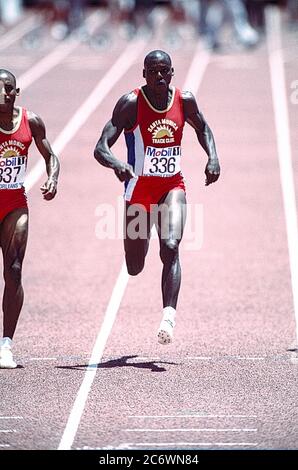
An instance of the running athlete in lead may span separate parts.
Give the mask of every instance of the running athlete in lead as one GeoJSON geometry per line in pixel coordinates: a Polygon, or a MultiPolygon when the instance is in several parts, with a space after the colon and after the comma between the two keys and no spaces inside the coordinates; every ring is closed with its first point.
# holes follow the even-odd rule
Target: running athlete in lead
{"type": "Polygon", "coordinates": [[[186,201],[184,180],[180,169],[181,151],[181,141],[185,122],[189,123],[194,129],[200,144],[206,152],[208,159],[205,171],[205,185],[218,181],[220,168],[213,135],[197,105],[195,98],[190,92],[183,92],[170,85],[174,72],[170,56],[161,50],[151,51],[145,58],[143,74],[147,84],[121,97],[115,107],[111,119],[105,126],[94,152],[94,156],[99,163],[113,170],[120,181],[125,181],[125,193],[126,207],[124,227],[124,245],[127,269],[129,274],[135,276],[143,270],[146,255],[148,250],[153,219],[157,229],[160,245],[160,256],[163,264],[162,281],[163,317],[157,334],[159,343],[168,344],[172,341],[177,302],[181,281],[181,271],[179,257],[179,245],[182,238],[185,221],[185,213],[186,201]],[[121,162],[112,154],[111,147],[119,137],[124,130],[128,153],[128,163],[121,162]],[[157,217],[150,217],[157,208],[157,217]]]}
{"type": "Polygon", "coordinates": [[[21,280],[22,272],[22,265],[26,248],[28,232],[28,210],[24,184],[29,148],[33,138],[38,149],[45,161],[48,178],[41,188],[44,200],[52,200],[56,195],[59,170],[59,162],[52,149],[46,137],[46,132],[44,124],[40,117],[24,108],[15,106],[15,100],[20,91],[16,86],[16,78],[12,73],[0,68],[0,245],[3,253],[4,273],[3,316],[3,337],[0,343],[0,368],[13,368],[17,367],[11,351],[13,337],[23,303],[24,294],[21,280]]]}

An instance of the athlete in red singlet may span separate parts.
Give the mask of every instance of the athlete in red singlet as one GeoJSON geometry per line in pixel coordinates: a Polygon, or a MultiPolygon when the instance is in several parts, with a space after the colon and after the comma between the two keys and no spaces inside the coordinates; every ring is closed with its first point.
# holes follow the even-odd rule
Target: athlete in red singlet
{"type": "Polygon", "coordinates": [[[181,281],[181,272],[179,258],[179,244],[182,238],[185,221],[185,210],[186,204],[184,180],[180,170],[181,148],[181,140],[185,121],[193,127],[200,143],[209,158],[205,169],[206,185],[213,183],[219,178],[220,170],[213,134],[198,107],[194,96],[189,92],[182,92],[169,85],[174,73],[170,56],[165,52],[157,50],[151,52],[145,57],[143,75],[147,85],[121,97],[114,109],[112,117],[105,126],[93,154],[99,163],[113,170],[120,181],[125,181],[125,197],[126,203],[124,244],[127,268],[130,275],[136,275],[142,271],[148,249],[152,224],[151,211],[157,211],[157,216],[154,220],[158,233],[160,245],[160,255],[163,265],[162,280],[163,316],[158,332],[158,342],[166,345],[172,341],[178,295],[181,281]],[[128,163],[121,162],[111,153],[111,148],[118,138],[124,130],[128,153],[128,163]]]}
{"type": "Polygon", "coordinates": [[[0,245],[3,253],[4,273],[3,316],[3,337],[0,343],[0,368],[13,368],[18,367],[11,353],[12,340],[22,306],[24,294],[21,280],[22,272],[22,265],[25,253],[28,231],[28,211],[24,185],[25,174],[27,163],[29,147],[33,138],[38,149],[45,161],[48,178],[41,190],[45,200],[52,200],[56,195],[59,170],[59,163],[57,158],[54,154],[46,137],[46,132],[44,124],[40,117],[35,114],[15,105],[15,100],[20,91],[16,86],[15,76],[7,70],[0,69],[0,245]]]}
{"type": "Polygon", "coordinates": [[[171,99],[165,110],[156,109],[150,102],[143,88],[134,90],[137,100],[137,115],[135,124],[133,128],[125,131],[125,136],[128,152],[128,162],[133,168],[136,177],[126,182],[125,199],[131,204],[142,204],[148,212],[158,203],[164,194],[173,189],[180,189],[185,190],[184,180],[180,171],[181,143],[185,118],[181,91],[172,87],[171,92],[171,99]]]}

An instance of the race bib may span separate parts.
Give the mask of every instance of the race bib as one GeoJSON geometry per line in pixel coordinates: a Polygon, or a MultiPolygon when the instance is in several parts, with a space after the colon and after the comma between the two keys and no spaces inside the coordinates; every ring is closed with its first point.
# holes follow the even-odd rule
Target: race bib
{"type": "Polygon", "coordinates": [[[26,166],[26,162],[27,158],[24,156],[16,156],[9,158],[0,158],[0,189],[19,189],[23,187],[25,178],[26,166]]]}
{"type": "Polygon", "coordinates": [[[143,175],[148,176],[172,176],[180,171],[181,147],[177,146],[161,148],[151,147],[146,147],[144,165],[143,171],[143,175]]]}

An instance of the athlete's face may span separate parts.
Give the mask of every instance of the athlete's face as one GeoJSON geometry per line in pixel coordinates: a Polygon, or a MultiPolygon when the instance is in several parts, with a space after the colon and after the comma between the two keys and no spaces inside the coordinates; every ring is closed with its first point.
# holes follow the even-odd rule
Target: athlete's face
{"type": "Polygon", "coordinates": [[[4,113],[9,111],[13,108],[16,97],[19,91],[16,87],[15,81],[13,77],[7,74],[0,74],[0,112],[4,113]]]}
{"type": "Polygon", "coordinates": [[[167,89],[171,81],[173,74],[174,70],[169,61],[164,58],[157,59],[157,58],[149,61],[145,66],[143,72],[143,76],[146,80],[147,86],[154,91],[161,92],[167,89]]]}

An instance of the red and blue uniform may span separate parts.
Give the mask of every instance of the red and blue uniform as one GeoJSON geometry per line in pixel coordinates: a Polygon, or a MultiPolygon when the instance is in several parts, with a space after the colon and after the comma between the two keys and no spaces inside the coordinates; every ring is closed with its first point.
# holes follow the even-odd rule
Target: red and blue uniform
{"type": "Polygon", "coordinates": [[[125,200],[132,204],[141,204],[150,212],[150,206],[157,204],[165,194],[174,189],[181,189],[185,191],[184,179],[180,170],[181,150],[181,142],[185,123],[181,91],[173,87],[171,101],[165,110],[158,110],[152,106],[145,94],[143,88],[139,88],[133,91],[137,96],[137,117],[135,127],[124,132],[128,153],[128,163],[133,167],[136,177],[125,183],[125,200]]]}
{"type": "Polygon", "coordinates": [[[0,128],[0,223],[4,217],[14,210],[20,208],[27,208],[27,202],[24,185],[25,175],[27,165],[28,153],[29,147],[32,141],[32,134],[30,128],[26,109],[19,108],[19,115],[14,125],[14,128],[10,131],[0,128]]]}

